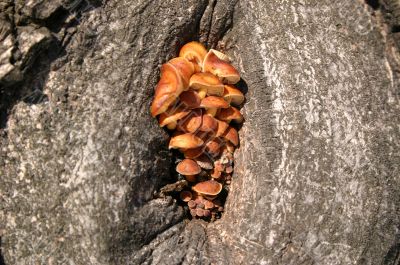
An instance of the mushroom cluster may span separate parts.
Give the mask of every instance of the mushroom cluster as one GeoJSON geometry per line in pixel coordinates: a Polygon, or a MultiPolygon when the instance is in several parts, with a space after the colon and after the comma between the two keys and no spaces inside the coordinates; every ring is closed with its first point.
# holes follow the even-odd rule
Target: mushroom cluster
{"type": "Polygon", "coordinates": [[[230,58],[221,52],[213,49],[207,50],[203,45],[197,42],[189,42],[182,47],[177,58],[174,58],[162,65],[160,79],[155,89],[155,93],[151,108],[151,115],[158,118],[160,126],[168,128],[171,132],[171,138],[169,142],[169,149],[177,149],[184,155],[176,167],[176,171],[188,181],[188,187],[180,193],[180,199],[187,204],[193,217],[198,217],[212,220],[219,217],[223,210],[220,195],[226,186],[230,184],[233,171],[233,154],[239,143],[237,128],[243,121],[243,117],[238,108],[244,102],[244,95],[235,85],[240,79],[239,73],[230,63],[230,58]]]}

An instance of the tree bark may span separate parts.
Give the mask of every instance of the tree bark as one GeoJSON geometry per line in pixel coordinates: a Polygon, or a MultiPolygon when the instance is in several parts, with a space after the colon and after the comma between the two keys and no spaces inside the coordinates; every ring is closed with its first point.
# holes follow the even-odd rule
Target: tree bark
{"type": "Polygon", "coordinates": [[[385,14],[395,2],[386,1],[374,8],[361,1],[309,1],[213,0],[123,1],[113,0],[98,2],[52,0],[32,2],[1,1],[0,50],[0,98],[2,113],[0,178],[0,222],[1,252],[5,264],[344,264],[398,264],[400,247],[400,151],[399,57],[392,25],[385,14]],[[222,218],[214,223],[186,219],[184,209],[171,197],[157,198],[153,195],[164,185],[173,181],[170,172],[174,167],[171,153],[167,150],[167,135],[149,114],[149,107],[158,78],[160,65],[176,55],[182,44],[197,39],[210,48],[222,49],[231,56],[243,79],[239,85],[246,93],[246,102],[243,109],[245,121],[240,131],[240,147],[235,154],[235,171],[222,218]]]}

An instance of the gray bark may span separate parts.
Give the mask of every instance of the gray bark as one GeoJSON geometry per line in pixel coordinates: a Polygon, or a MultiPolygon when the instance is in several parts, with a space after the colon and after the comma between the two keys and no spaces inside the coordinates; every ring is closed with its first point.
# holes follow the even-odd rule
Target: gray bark
{"type": "Polygon", "coordinates": [[[336,2],[327,0],[315,1],[200,0],[78,2],[55,0],[51,1],[0,1],[0,107],[2,111],[0,161],[0,223],[1,251],[5,264],[376,264],[398,264],[400,247],[400,152],[399,55],[385,14],[395,2],[385,1],[376,11],[361,1],[336,2]],[[235,154],[235,172],[222,218],[214,223],[186,220],[184,210],[171,197],[155,198],[154,193],[171,181],[170,171],[173,167],[171,154],[167,149],[167,135],[149,114],[149,106],[162,63],[175,56],[182,45],[191,40],[199,40],[211,48],[221,48],[232,57],[243,78],[240,85],[247,93],[244,108],[245,122],[240,131],[240,147],[235,154]]]}

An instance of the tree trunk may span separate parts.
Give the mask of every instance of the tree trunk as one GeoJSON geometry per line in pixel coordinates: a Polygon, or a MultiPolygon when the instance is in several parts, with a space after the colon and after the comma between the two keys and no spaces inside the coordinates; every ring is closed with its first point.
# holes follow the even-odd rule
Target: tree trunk
{"type": "Polygon", "coordinates": [[[398,264],[400,247],[400,154],[399,53],[395,44],[397,23],[393,14],[399,14],[397,1],[312,1],[210,0],[128,1],[110,0],[106,2],[62,0],[28,2],[6,0],[0,3],[0,106],[1,110],[0,215],[1,253],[5,264],[330,264],[398,264]],[[157,198],[153,195],[165,184],[173,182],[170,172],[174,167],[171,153],[167,149],[168,136],[149,114],[149,107],[161,64],[176,56],[181,45],[192,40],[199,40],[209,48],[220,48],[231,56],[243,79],[240,87],[246,91],[246,102],[243,109],[245,121],[240,131],[240,147],[235,154],[235,171],[222,218],[214,223],[186,219],[184,209],[171,197],[157,198]]]}

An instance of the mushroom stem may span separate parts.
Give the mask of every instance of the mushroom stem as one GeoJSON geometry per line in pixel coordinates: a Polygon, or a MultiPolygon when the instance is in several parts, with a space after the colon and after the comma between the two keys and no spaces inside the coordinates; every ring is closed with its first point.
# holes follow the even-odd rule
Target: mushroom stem
{"type": "Polygon", "coordinates": [[[191,182],[195,182],[197,180],[195,175],[186,175],[185,177],[187,181],[191,182]]]}
{"type": "Polygon", "coordinates": [[[203,88],[202,88],[198,90],[198,95],[201,99],[205,98],[205,97],[207,93],[207,89],[203,88]]]}
{"type": "Polygon", "coordinates": [[[218,108],[210,108],[208,109],[207,109],[206,113],[211,115],[211,116],[215,117],[215,116],[217,113],[218,108]]]}
{"type": "Polygon", "coordinates": [[[167,123],[167,127],[169,130],[173,130],[176,129],[177,123],[178,122],[172,122],[168,124],[167,123]]]}

